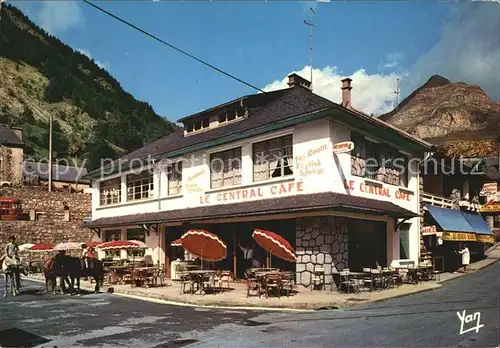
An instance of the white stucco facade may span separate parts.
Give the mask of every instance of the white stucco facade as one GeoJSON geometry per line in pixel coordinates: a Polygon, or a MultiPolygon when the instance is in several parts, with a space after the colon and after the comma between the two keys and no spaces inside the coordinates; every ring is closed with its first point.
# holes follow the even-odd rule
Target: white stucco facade
{"type": "MultiPolygon", "coordinates": [[[[193,208],[205,205],[228,204],[247,201],[321,192],[333,192],[391,202],[415,213],[419,213],[419,180],[417,172],[417,161],[409,161],[413,167],[409,172],[407,187],[399,187],[351,175],[351,153],[333,154],[332,148],[335,143],[351,140],[351,131],[345,127],[325,119],[319,119],[276,132],[213,148],[187,155],[183,158],[169,159],[173,162],[183,160],[182,183],[182,194],[169,196],[166,170],[161,169],[158,165],[154,168],[153,197],[139,201],[127,202],[126,173],[109,176],[105,180],[121,176],[121,203],[112,205],[100,206],[99,187],[100,180],[93,180],[92,189],[92,219],[162,211],[193,208]],[[252,144],[256,142],[293,134],[293,175],[257,182],[253,180],[252,144]],[[216,189],[210,189],[210,171],[209,164],[210,154],[241,146],[242,162],[241,185],[216,189]]],[[[394,231],[395,225],[393,218],[382,217],[387,223],[388,260],[398,259],[400,250],[399,233],[394,231]]],[[[409,225],[409,258],[418,261],[420,240],[419,242],[420,221],[418,217],[407,221],[409,225]]],[[[165,258],[162,242],[165,227],[161,227],[159,234],[149,233],[146,242],[150,248],[147,252],[156,261],[163,262],[165,258]]],[[[126,227],[120,227],[124,240],[126,227]]],[[[366,219],[371,219],[367,214],[366,219]]]]}

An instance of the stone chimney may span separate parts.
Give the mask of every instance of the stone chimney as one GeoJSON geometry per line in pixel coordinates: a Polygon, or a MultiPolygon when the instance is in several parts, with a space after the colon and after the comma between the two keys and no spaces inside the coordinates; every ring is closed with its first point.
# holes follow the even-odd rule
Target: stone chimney
{"type": "Polygon", "coordinates": [[[294,73],[289,75],[288,76],[288,85],[291,89],[292,88],[300,86],[305,88],[311,91],[311,82],[298,75],[294,73]]]}
{"type": "Polygon", "coordinates": [[[341,80],[342,84],[341,91],[342,89],[342,106],[346,108],[352,109],[351,102],[351,92],[352,88],[351,84],[352,80],[353,79],[347,78],[341,80]]]}
{"type": "Polygon", "coordinates": [[[23,140],[23,135],[22,128],[16,127],[11,127],[11,128],[18,137],[22,140],[23,140]]]}

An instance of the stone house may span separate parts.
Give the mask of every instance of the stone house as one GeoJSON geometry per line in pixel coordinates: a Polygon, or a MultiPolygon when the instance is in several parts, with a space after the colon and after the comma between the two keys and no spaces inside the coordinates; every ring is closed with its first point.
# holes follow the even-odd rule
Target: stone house
{"type": "Polygon", "coordinates": [[[22,181],[22,165],[24,157],[24,143],[22,139],[22,132],[21,128],[11,127],[0,123],[0,187],[16,185],[20,184],[22,181]]]}

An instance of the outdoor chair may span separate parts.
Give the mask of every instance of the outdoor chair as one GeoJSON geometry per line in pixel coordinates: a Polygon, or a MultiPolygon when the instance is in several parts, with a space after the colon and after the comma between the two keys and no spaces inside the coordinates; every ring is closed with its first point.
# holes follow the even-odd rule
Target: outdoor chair
{"type": "Polygon", "coordinates": [[[282,286],[281,279],[281,275],[279,274],[267,274],[264,278],[264,284],[266,296],[267,299],[269,296],[270,289],[275,289],[277,293],[278,298],[280,298],[280,291],[282,286]]]}
{"type": "Polygon", "coordinates": [[[245,272],[245,280],[247,287],[247,297],[250,297],[252,291],[256,291],[259,298],[261,297],[262,287],[262,285],[259,279],[255,278],[255,276],[250,272],[245,272]]]}
{"type": "Polygon", "coordinates": [[[365,286],[369,286],[369,290],[370,292],[373,291],[373,284],[374,282],[372,274],[370,268],[363,268],[363,274],[364,272],[363,281],[363,285],[365,286]]]}
{"type": "Polygon", "coordinates": [[[226,289],[230,289],[230,281],[232,281],[234,280],[234,276],[232,272],[230,271],[226,271],[222,270],[221,272],[220,270],[216,280],[220,289],[224,289],[224,283],[228,284],[227,285],[226,289]]]}
{"type": "Polygon", "coordinates": [[[294,282],[294,277],[292,272],[284,272],[281,279],[281,285],[282,289],[286,294],[288,298],[291,292],[293,292],[294,282]]]}
{"type": "Polygon", "coordinates": [[[158,281],[160,286],[164,286],[165,284],[165,266],[166,265],[163,264],[159,265],[156,271],[156,277],[158,281]]]}
{"type": "Polygon", "coordinates": [[[203,275],[199,275],[200,279],[200,283],[202,287],[201,289],[203,296],[206,292],[206,290],[210,290],[214,292],[215,292],[216,284],[216,275],[205,275],[201,274],[203,275]]]}
{"type": "Polygon", "coordinates": [[[325,286],[325,269],[322,267],[315,267],[313,274],[311,289],[311,291],[315,289],[322,290],[324,290],[325,286]]]}
{"type": "Polygon", "coordinates": [[[186,273],[182,273],[179,275],[180,279],[180,295],[185,294],[187,286],[189,289],[189,294],[193,294],[195,290],[195,283],[196,283],[193,279],[190,274],[186,273]]]}

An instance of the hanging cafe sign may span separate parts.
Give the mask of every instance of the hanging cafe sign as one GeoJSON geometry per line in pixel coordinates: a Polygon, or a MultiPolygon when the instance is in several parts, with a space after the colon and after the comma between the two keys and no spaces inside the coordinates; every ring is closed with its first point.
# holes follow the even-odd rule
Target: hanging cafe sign
{"type": "Polygon", "coordinates": [[[495,239],[493,235],[480,234],[460,232],[443,232],[442,236],[442,240],[451,241],[464,241],[464,242],[468,241],[472,242],[493,243],[495,242],[495,239]]]}
{"type": "Polygon", "coordinates": [[[491,202],[484,205],[480,208],[480,212],[496,212],[500,213],[500,202],[491,202]]]}

